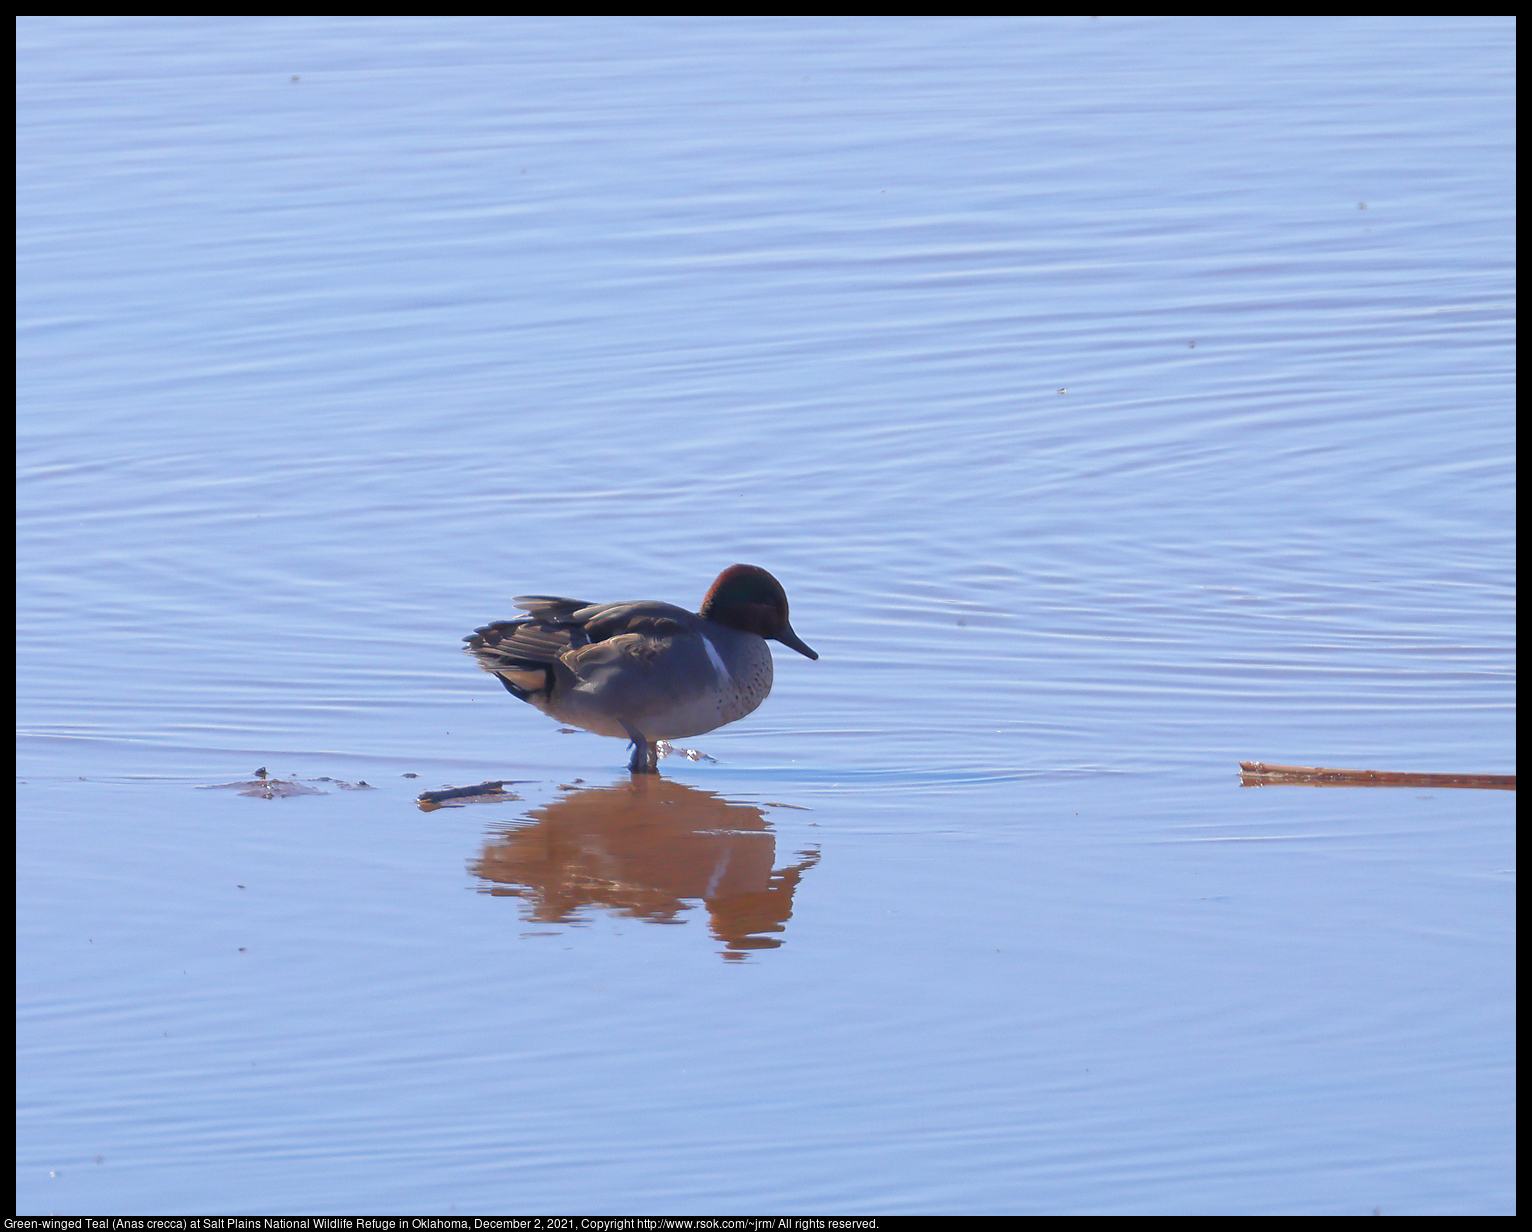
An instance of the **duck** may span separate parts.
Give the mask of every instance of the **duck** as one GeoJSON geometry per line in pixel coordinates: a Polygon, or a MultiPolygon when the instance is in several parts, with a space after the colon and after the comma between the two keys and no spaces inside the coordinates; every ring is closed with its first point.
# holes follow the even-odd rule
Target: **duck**
{"type": "Polygon", "coordinates": [[[571,598],[537,595],[515,597],[510,602],[526,615],[485,625],[464,638],[465,649],[513,695],[560,722],[604,736],[626,738],[634,746],[628,769],[634,775],[658,773],[656,742],[701,735],[751,714],[769,694],[773,681],[773,660],[767,641],[776,641],[815,661],[819,656],[791,628],[786,590],[770,572],[755,565],[733,564],[718,574],[695,613],[665,602],[646,600],[594,604],[571,598]]]}

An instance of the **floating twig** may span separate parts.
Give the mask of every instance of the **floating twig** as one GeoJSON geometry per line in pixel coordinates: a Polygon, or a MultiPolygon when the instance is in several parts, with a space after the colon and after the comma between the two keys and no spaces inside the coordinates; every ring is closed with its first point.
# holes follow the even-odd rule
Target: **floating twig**
{"type": "Polygon", "coordinates": [[[1241,761],[1241,786],[1290,785],[1340,786],[1395,786],[1516,790],[1516,775],[1425,773],[1395,772],[1281,765],[1241,761]]]}
{"type": "Polygon", "coordinates": [[[512,801],[521,799],[516,793],[504,790],[508,784],[530,782],[534,780],[504,780],[486,782],[466,787],[445,789],[420,793],[417,799],[422,809],[429,810],[435,807],[442,807],[449,801],[466,801],[485,802],[512,801]]]}

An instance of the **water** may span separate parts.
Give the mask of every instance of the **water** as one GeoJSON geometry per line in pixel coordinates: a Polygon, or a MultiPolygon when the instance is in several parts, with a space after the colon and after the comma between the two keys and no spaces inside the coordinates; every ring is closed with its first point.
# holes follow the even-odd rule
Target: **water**
{"type": "Polygon", "coordinates": [[[1512,26],[1506,19],[635,19],[26,17],[20,25],[19,1209],[22,1213],[573,1213],[1510,1214],[1512,796],[1469,791],[1240,789],[1239,759],[1397,770],[1513,771],[1512,26]],[[765,706],[662,762],[664,785],[632,786],[620,742],[562,732],[475,669],[458,640],[527,592],[694,603],[731,561],[761,563],[783,580],[814,663],[784,650],[765,706]],[[518,799],[421,812],[420,790],[504,778],[518,799]],[[271,801],[203,787],[251,780],[258,766],[326,793],[271,801]]]}

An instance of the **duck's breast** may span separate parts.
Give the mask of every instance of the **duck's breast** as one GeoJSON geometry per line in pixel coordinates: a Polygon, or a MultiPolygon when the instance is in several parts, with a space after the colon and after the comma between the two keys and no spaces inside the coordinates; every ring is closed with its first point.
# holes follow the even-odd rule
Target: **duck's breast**
{"type": "Polygon", "coordinates": [[[672,731],[656,734],[661,738],[677,738],[701,734],[746,716],[757,708],[770,692],[774,678],[772,657],[767,643],[761,637],[710,623],[693,640],[692,653],[699,652],[706,661],[706,670],[698,673],[707,685],[688,698],[678,696],[676,707],[661,719],[672,731]]]}

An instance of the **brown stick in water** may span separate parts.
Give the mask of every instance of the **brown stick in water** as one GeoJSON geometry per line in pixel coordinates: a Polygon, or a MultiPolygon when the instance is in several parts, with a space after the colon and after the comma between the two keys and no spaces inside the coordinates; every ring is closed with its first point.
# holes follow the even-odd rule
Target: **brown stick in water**
{"type": "Polygon", "coordinates": [[[1284,784],[1327,786],[1415,786],[1453,788],[1471,788],[1515,791],[1516,775],[1417,773],[1340,769],[1281,765],[1241,761],[1241,786],[1259,786],[1284,784]]]}

